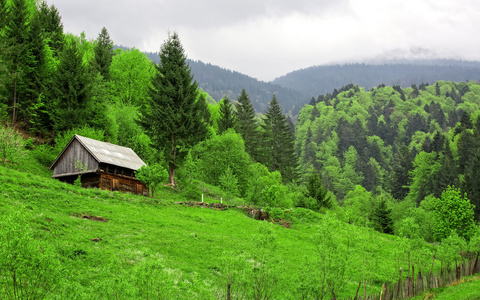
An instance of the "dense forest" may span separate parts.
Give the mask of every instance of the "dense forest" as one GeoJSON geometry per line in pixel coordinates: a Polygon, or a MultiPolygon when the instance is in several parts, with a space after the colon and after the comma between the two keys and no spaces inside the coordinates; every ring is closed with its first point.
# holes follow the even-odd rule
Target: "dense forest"
{"type": "MultiPolygon", "coordinates": [[[[255,247],[264,251],[253,257],[262,263],[249,265],[250,259],[234,262],[254,278],[274,278],[280,287],[276,292],[292,299],[304,298],[315,299],[359,289],[358,280],[365,282],[367,259],[356,257],[353,250],[374,254],[372,236],[382,236],[386,243],[403,241],[408,258],[408,273],[410,277],[410,254],[418,250],[417,263],[434,267],[437,253],[443,267],[478,255],[480,242],[480,186],[478,182],[480,166],[480,84],[473,80],[417,82],[405,87],[406,82],[365,88],[357,81],[311,98],[308,104],[300,106],[297,92],[269,83],[259,86],[243,74],[222,70],[218,79],[213,66],[188,60],[178,34],[172,32],[160,47],[157,64],[138,49],[115,49],[107,29],[103,28],[95,39],[64,33],[60,15],[56,7],[30,0],[0,0],[0,158],[2,178],[8,177],[8,168],[50,176],[48,168],[74,134],[88,137],[132,148],[147,164],[135,173],[150,189],[151,200],[136,200],[144,210],[161,210],[166,200],[157,196],[155,191],[163,191],[162,197],[196,200],[213,191],[223,201],[251,206],[272,215],[262,223],[288,224],[292,220],[305,225],[306,230],[317,230],[314,241],[298,251],[317,249],[318,260],[275,251],[271,227],[262,227],[255,247]],[[273,267],[282,255],[296,257],[295,282],[273,267]],[[194,79],[210,77],[220,85],[210,87],[223,92],[218,102],[194,79]],[[351,282],[346,275],[349,259],[356,260],[351,282]],[[353,232],[368,236],[362,244],[354,245],[353,232]],[[320,283],[306,277],[314,273],[327,279],[320,283]],[[39,172],[25,167],[24,162],[41,165],[39,172]],[[289,115],[297,109],[299,117],[294,123],[289,115]],[[442,243],[437,249],[425,242],[442,243]],[[241,79],[232,81],[226,73],[241,79]]],[[[377,287],[397,272],[396,266],[385,267],[387,275],[366,272],[372,285],[377,287]]],[[[0,252],[0,282],[9,277],[7,252],[0,252]]],[[[16,217],[9,215],[0,220],[0,226],[17,233],[16,217]]],[[[14,192],[18,202],[13,180],[0,190],[7,199],[14,192]]],[[[87,191],[89,202],[100,197],[108,203],[110,195],[87,191]]],[[[0,243],[20,252],[7,235],[0,235],[0,243]]],[[[258,290],[246,286],[241,292],[251,299],[258,290]]],[[[215,289],[202,287],[207,299],[214,298],[215,289]]],[[[55,185],[63,198],[67,192],[65,187],[55,185]]],[[[212,267],[207,276],[219,276],[220,272],[212,267]]],[[[403,74],[416,69],[405,65],[403,74]]],[[[381,72],[395,73],[388,65],[381,72]]],[[[364,67],[354,66],[360,76],[364,67]]],[[[305,87],[301,92],[306,94],[314,92],[305,87]]],[[[56,252],[65,259],[63,249],[56,252]]],[[[438,68],[429,71],[442,75],[438,68]]],[[[0,292],[9,290],[7,283],[0,292]]],[[[135,211],[136,218],[145,218],[135,211]]],[[[198,239],[193,233],[187,238],[198,239]]]]}

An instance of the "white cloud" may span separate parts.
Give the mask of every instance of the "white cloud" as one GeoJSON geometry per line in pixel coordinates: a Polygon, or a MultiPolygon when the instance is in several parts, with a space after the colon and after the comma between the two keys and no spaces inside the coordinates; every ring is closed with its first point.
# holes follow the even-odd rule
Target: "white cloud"
{"type": "Polygon", "coordinates": [[[480,28],[480,2],[469,0],[450,1],[446,0],[399,0],[385,1],[377,0],[323,1],[307,0],[296,1],[286,0],[205,0],[201,1],[185,0],[138,0],[133,3],[126,0],[87,0],[81,1],[49,0],[58,7],[66,30],[78,34],[83,31],[92,39],[96,38],[102,27],[106,27],[115,43],[150,51],[158,51],[170,30],[178,32],[189,57],[231,69],[265,80],[269,80],[299,68],[333,62],[357,61],[390,52],[394,49],[407,49],[418,47],[429,49],[441,56],[445,56],[476,60],[480,59],[478,51],[479,42],[476,36],[480,28]]]}

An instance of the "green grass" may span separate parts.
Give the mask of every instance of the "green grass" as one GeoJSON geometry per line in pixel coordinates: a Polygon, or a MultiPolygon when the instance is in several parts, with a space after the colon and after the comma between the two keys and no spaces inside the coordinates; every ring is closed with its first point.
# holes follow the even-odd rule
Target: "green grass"
{"type": "MultiPolygon", "coordinates": [[[[270,262],[269,268],[270,276],[276,280],[274,299],[298,299],[301,285],[306,279],[319,277],[316,259],[324,252],[348,258],[343,292],[338,297],[354,296],[358,285],[365,272],[368,293],[379,291],[383,282],[397,278],[399,268],[407,269],[406,254],[403,249],[407,240],[392,236],[384,235],[371,230],[337,222],[326,234],[335,242],[325,252],[317,251],[318,242],[328,237],[317,236],[326,222],[335,218],[303,209],[271,209],[272,217],[291,220],[292,226],[289,230],[282,226],[254,220],[240,210],[230,209],[224,211],[178,205],[173,202],[186,200],[181,192],[165,188],[158,189],[155,199],[123,193],[81,188],[59,182],[48,177],[44,171],[37,175],[0,167],[0,215],[1,219],[21,211],[23,223],[17,225],[26,230],[32,229],[32,240],[39,243],[41,249],[51,249],[58,264],[56,268],[57,279],[53,291],[47,295],[51,299],[131,299],[146,298],[145,285],[160,288],[167,299],[190,298],[209,299],[224,298],[229,267],[227,261],[241,258],[243,267],[254,264],[260,253],[266,253],[270,262]],[[267,225],[275,239],[259,247],[258,239],[267,241],[268,236],[262,234],[262,228],[267,225]],[[103,222],[82,218],[83,215],[101,217],[109,221],[103,222]]],[[[252,282],[252,273],[244,272],[237,268],[237,282],[252,282]]],[[[422,263],[427,267],[431,262],[428,257],[422,263]]],[[[434,246],[425,245],[425,251],[431,251],[434,246]]]]}
{"type": "Polygon", "coordinates": [[[461,282],[457,284],[451,285],[447,287],[435,289],[426,293],[411,299],[414,300],[432,299],[439,300],[480,300],[480,276],[474,276],[472,277],[464,278],[461,282]]]}

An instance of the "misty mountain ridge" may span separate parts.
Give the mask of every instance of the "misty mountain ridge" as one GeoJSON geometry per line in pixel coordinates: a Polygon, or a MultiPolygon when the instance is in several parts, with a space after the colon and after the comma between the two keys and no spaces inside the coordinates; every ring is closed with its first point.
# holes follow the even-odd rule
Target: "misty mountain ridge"
{"type": "MultiPolygon", "coordinates": [[[[448,58],[442,58],[432,50],[421,48],[412,48],[407,50],[397,49],[376,57],[359,62],[343,63],[313,66],[308,68],[296,70],[279,77],[269,82],[261,81],[245,74],[200,61],[188,60],[195,79],[200,87],[217,101],[221,99],[226,95],[234,102],[245,88],[257,112],[264,113],[274,93],[285,112],[294,117],[304,105],[308,103],[312,97],[316,98],[348,84],[355,84],[368,90],[381,84],[390,86],[397,85],[404,88],[423,83],[433,83],[441,80],[459,82],[474,80],[480,82],[480,62],[448,58]]],[[[153,62],[158,63],[159,59],[158,53],[146,52],[146,54],[153,62]]],[[[115,46],[124,49],[128,48],[121,46],[115,46]]]]}

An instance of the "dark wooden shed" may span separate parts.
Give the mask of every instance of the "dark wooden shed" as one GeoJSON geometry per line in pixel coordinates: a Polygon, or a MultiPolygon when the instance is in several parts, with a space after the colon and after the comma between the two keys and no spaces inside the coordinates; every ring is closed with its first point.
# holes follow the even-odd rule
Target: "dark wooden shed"
{"type": "Polygon", "coordinates": [[[81,175],[82,187],[93,187],[115,191],[129,192],[148,196],[148,190],[146,186],[136,178],[134,172],[140,168],[145,164],[135,152],[129,148],[76,135],[74,136],[49,168],[53,171],[53,177],[65,182],[72,183],[81,175]],[[79,168],[79,164],[83,165],[86,169],[79,168]]]}

